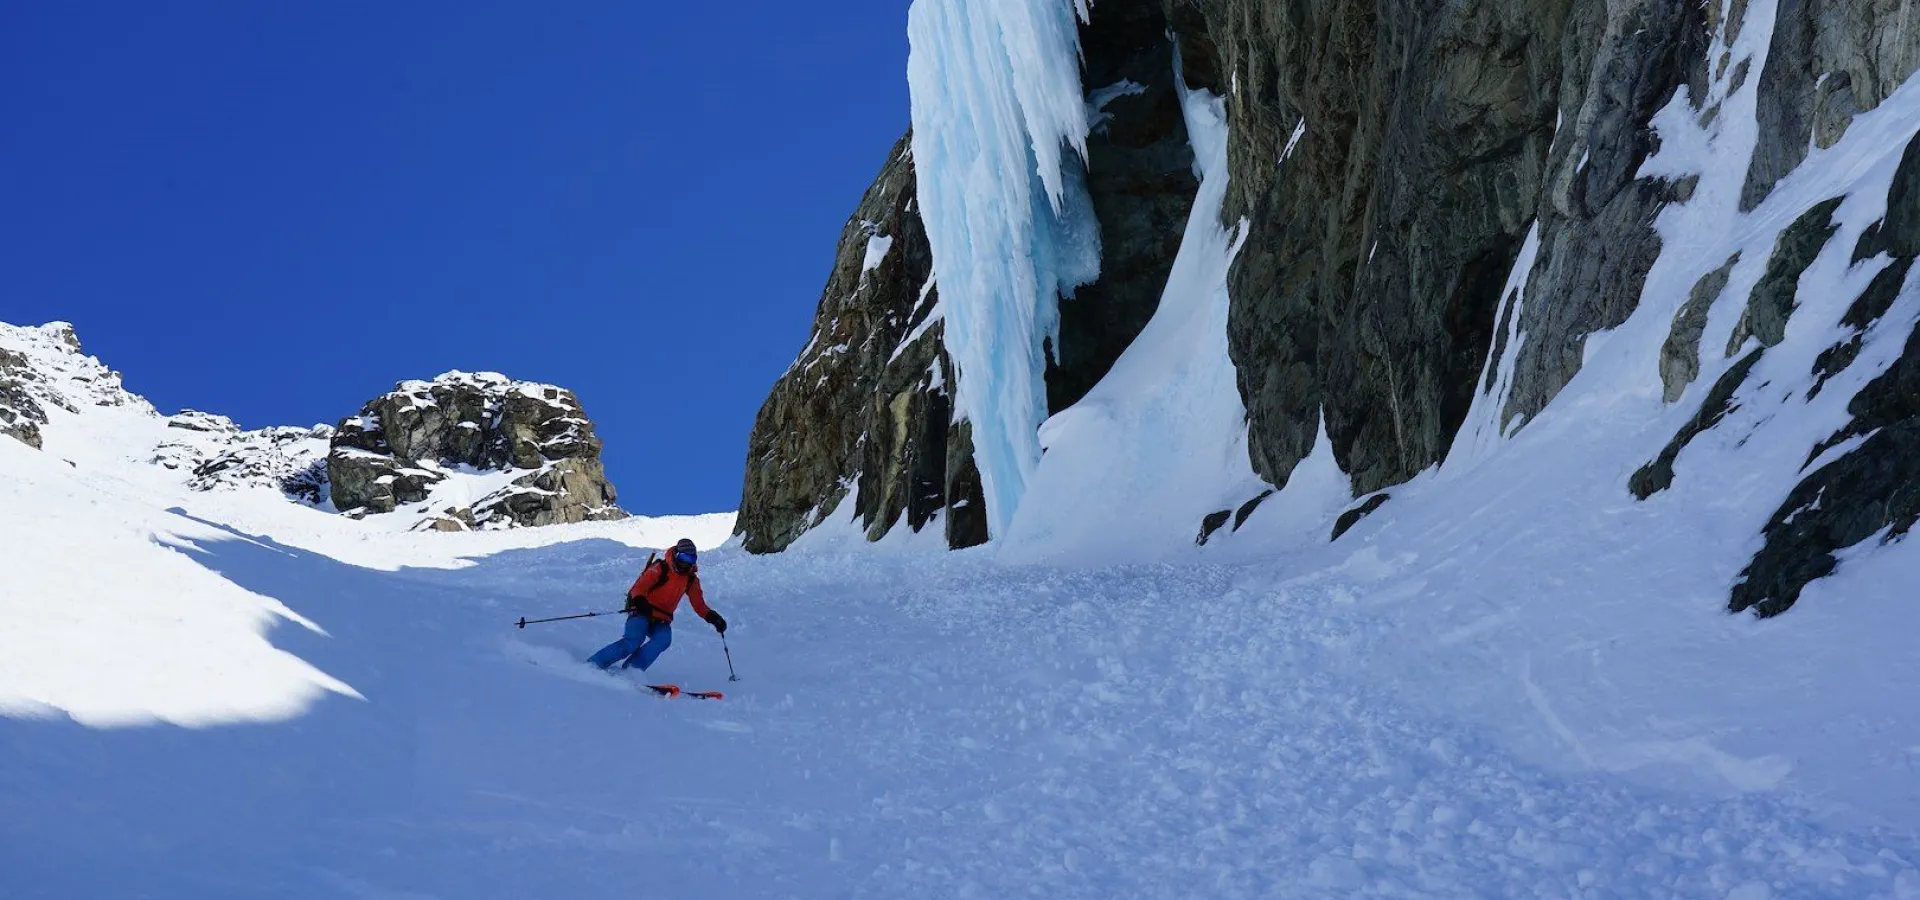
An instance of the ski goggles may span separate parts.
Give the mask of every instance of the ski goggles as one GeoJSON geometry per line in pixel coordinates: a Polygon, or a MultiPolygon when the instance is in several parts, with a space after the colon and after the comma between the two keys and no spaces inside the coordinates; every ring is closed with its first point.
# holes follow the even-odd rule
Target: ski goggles
{"type": "Polygon", "coordinates": [[[690,567],[696,564],[697,558],[695,553],[688,551],[679,551],[672,554],[671,558],[678,566],[685,567],[690,567]]]}

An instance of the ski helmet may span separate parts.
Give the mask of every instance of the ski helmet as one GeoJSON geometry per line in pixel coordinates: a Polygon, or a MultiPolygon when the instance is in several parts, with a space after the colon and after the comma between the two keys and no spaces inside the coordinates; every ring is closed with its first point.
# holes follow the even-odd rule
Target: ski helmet
{"type": "Polygon", "coordinates": [[[697,562],[697,548],[691,540],[683,538],[677,542],[669,554],[669,558],[676,570],[684,572],[693,568],[697,562]]]}

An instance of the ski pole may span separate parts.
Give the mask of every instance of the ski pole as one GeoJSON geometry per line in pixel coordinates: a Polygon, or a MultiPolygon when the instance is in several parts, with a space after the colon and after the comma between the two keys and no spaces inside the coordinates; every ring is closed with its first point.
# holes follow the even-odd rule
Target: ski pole
{"type": "Polygon", "coordinates": [[[723,648],[730,674],[729,681],[736,682],[740,680],[735,672],[731,661],[730,648],[728,647],[724,633],[721,633],[723,648]]]}
{"type": "Polygon", "coordinates": [[[616,614],[624,611],[600,611],[588,612],[580,614],[538,619],[528,619],[522,616],[516,623],[517,627],[523,629],[529,624],[534,624],[582,618],[616,614]]]}

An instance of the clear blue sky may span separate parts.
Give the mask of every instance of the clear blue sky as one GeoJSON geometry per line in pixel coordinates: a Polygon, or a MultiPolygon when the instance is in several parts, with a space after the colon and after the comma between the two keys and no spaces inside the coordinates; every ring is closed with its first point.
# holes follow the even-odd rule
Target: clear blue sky
{"type": "Polygon", "coordinates": [[[187,406],[231,415],[248,427],[338,420],[396,382],[454,368],[488,370],[574,387],[600,426],[610,471],[629,510],[689,512],[735,508],[751,421],[772,382],[803,346],[841,227],[907,122],[905,0],[654,2],[84,2],[8,3],[0,23],[0,321],[73,320],[85,345],[166,412],[187,406]]]}

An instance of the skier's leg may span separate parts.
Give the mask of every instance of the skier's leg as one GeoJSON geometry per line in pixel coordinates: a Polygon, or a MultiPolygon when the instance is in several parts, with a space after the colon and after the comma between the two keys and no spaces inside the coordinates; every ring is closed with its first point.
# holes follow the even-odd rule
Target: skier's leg
{"type": "Polygon", "coordinates": [[[629,661],[627,665],[645,670],[670,646],[672,637],[670,624],[663,622],[654,623],[649,630],[645,641],[629,661]]]}
{"type": "Polygon", "coordinates": [[[590,657],[589,662],[602,670],[606,670],[615,663],[629,656],[639,649],[646,636],[647,619],[642,616],[634,616],[627,620],[623,633],[623,637],[608,645],[590,657]]]}
{"type": "Polygon", "coordinates": [[[619,667],[623,669],[640,667],[640,662],[645,646],[651,635],[656,623],[649,617],[637,632],[629,632],[637,637],[633,642],[631,652],[619,661],[619,667]]]}

